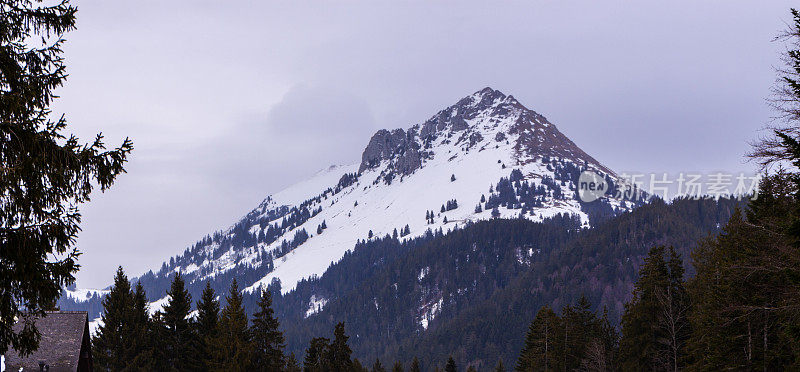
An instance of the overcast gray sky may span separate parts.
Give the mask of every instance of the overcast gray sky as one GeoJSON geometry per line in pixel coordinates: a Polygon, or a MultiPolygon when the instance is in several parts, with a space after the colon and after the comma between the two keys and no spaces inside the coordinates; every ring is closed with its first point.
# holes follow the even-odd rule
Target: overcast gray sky
{"type": "Polygon", "coordinates": [[[54,109],[67,114],[73,131],[86,140],[101,130],[113,145],[130,135],[136,147],[125,174],[109,192],[97,195],[83,209],[79,287],[108,286],[118,264],[132,275],[140,275],[214,230],[230,226],[266,196],[331,164],[355,162],[375,129],[412,126],[476,90],[489,86],[517,97],[523,104],[544,115],[587,152],[616,171],[752,171],[741,157],[771,115],[765,103],[782,46],[770,41],[789,22],[791,1],[636,1],[414,2],[118,1],[73,1],[78,7],[78,30],[67,35],[66,56],[70,77],[54,109]]]}

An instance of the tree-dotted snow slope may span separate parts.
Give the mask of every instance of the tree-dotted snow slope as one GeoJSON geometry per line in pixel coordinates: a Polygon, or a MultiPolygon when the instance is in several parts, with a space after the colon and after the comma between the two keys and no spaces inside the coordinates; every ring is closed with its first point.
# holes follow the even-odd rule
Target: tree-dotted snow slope
{"type": "MultiPolygon", "coordinates": [[[[229,229],[207,237],[167,263],[158,272],[145,274],[148,280],[168,280],[171,273],[181,271],[189,284],[214,279],[227,273],[235,273],[244,291],[251,292],[280,279],[283,293],[291,291],[299,280],[324,273],[331,263],[337,261],[360,240],[392,234],[397,230],[403,239],[422,235],[429,229],[451,230],[468,222],[492,218],[492,208],[485,208],[489,200],[498,205],[499,191],[494,189],[502,178],[510,178],[512,171],[523,177],[512,180],[513,190],[519,191],[522,183],[539,190],[534,203],[500,203],[493,213],[503,218],[526,218],[537,221],[560,213],[577,215],[586,226],[590,220],[574,192],[578,172],[589,168],[612,182],[620,182],[614,173],[584,152],[542,116],[526,108],[512,97],[487,87],[460,100],[423,123],[404,130],[380,131],[371,138],[360,163],[327,168],[309,179],[268,197],[255,209],[229,229]],[[441,208],[451,200],[457,201],[459,207],[441,213],[441,208]],[[429,210],[435,214],[431,222],[425,218],[429,210]]],[[[603,202],[615,211],[631,209],[634,203],[604,197],[603,202]]]]}

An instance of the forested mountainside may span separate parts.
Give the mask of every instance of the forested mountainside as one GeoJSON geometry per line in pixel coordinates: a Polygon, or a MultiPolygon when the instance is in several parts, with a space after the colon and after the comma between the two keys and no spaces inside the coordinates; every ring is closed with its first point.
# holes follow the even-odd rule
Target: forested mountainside
{"type": "MultiPolygon", "coordinates": [[[[217,293],[226,293],[234,279],[239,283],[246,312],[253,313],[261,290],[270,290],[290,350],[301,356],[310,339],[324,333],[340,320],[346,322],[355,355],[365,361],[378,356],[392,360],[415,357],[437,361],[456,351],[458,359],[475,364],[493,365],[499,357],[510,361],[518,352],[525,326],[542,305],[549,304],[557,309],[584,294],[596,306],[607,309],[612,324],[617,324],[641,263],[649,248],[659,244],[674,245],[685,261],[699,238],[717,232],[738,202],[725,199],[677,200],[666,203],[656,198],[646,205],[639,190],[630,190],[631,199],[610,196],[623,184],[614,173],[577,147],[542,116],[522,106],[515,98],[487,88],[463,99],[426,121],[407,130],[379,131],[368,143],[359,165],[329,168],[312,178],[268,198],[229,229],[209,235],[160,267],[132,280],[146,292],[150,314],[158,313],[169,300],[167,292],[179,272],[192,299],[198,299],[207,284],[217,293]],[[581,202],[577,192],[578,176],[587,169],[597,173],[609,186],[606,195],[590,203],[581,202]]],[[[90,310],[90,318],[99,318],[104,291],[68,288],[58,303],[62,310],[90,310]]]]}
{"type": "MultiPolygon", "coordinates": [[[[618,326],[624,304],[629,298],[640,267],[650,248],[657,245],[673,245],[685,262],[700,239],[718,232],[742,201],[705,199],[679,199],[666,203],[658,199],[636,209],[604,221],[589,229],[581,228],[579,217],[558,215],[538,223],[524,219],[495,219],[468,224],[453,231],[431,230],[419,237],[403,241],[392,235],[361,241],[338,262],[330,266],[323,275],[300,281],[293,290],[284,293],[276,279],[268,289],[273,295],[273,307],[286,337],[287,351],[303,356],[311,338],[326,334],[340,321],[346,324],[354,357],[366,362],[377,358],[407,362],[415,356],[425,365],[441,362],[451,355],[461,362],[485,367],[492,366],[500,359],[511,365],[520,352],[527,326],[541,307],[547,305],[557,310],[585,295],[593,305],[591,311],[606,312],[612,325],[618,326]]],[[[242,304],[250,315],[257,309],[259,293],[243,291],[242,304]]],[[[691,265],[685,264],[688,276],[692,275],[691,265]]],[[[216,293],[228,293],[224,287],[216,293]]]]}
{"type": "MultiPolygon", "coordinates": [[[[448,234],[432,233],[405,243],[389,237],[362,243],[320,277],[299,283],[295,290],[283,296],[273,287],[275,309],[287,338],[288,350],[302,356],[310,338],[327,333],[339,320],[346,323],[355,357],[367,361],[375,359],[408,361],[415,356],[424,362],[445,361],[449,354],[466,363],[493,366],[500,357],[509,364],[518,356],[528,324],[542,305],[558,309],[585,294],[597,310],[607,309],[612,324],[619,324],[624,302],[629,299],[640,266],[649,249],[656,245],[673,245],[686,263],[699,239],[718,232],[741,202],[728,199],[706,200],[679,199],[668,204],[659,200],[585,230],[579,230],[580,223],[576,219],[562,216],[540,223],[519,219],[499,219],[475,223],[448,234]]],[[[245,296],[246,308],[254,308],[257,297],[245,296]]]]}

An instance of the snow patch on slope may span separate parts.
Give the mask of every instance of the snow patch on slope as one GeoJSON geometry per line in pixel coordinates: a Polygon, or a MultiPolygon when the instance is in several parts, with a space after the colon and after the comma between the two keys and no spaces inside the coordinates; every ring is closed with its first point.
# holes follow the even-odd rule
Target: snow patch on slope
{"type": "Polygon", "coordinates": [[[308,308],[306,312],[305,317],[306,318],[317,313],[321,311],[329,300],[321,296],[312,295],[310,299],[308,304],[308,308]]]}
{"type": "Polygon", "coordinates": [[[424,305],[420,308],[421,313],[419,323],[422,328],[427,330],[428,326],[429,326],[431,321],[433,321],[437,314],[441,311],[443,303],[443,298],[441,298],[437,301],[428,303],[424,305]]]}
{"type": "Polygon", "coordinates": [[[65,288],[64,292],[66,296],[78,302],[85,301],[95,296],[103,296],[107,294],[110,290],[100,289],[82,289],[66,290],[65,288]]]}

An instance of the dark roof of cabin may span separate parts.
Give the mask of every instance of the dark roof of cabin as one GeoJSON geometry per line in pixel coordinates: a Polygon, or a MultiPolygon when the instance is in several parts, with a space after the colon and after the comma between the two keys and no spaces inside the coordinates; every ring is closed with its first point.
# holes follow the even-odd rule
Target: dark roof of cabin
{"type": "MultiPolygon", "coordinates": [[[[84,332],[88,332],[87,327],[87,312],[71,311],[60,311],[56,312],[47,312],[45,317],[35,318],[35,324],[41,335],[39,349],[23,359],[13,350],[9,350],[5,356],[5,365],[7,371],[17,371],[21,366],[26,371],[40,371],[39,362],[43,361],[50,366],[50,371],[73,371],[77,370],[84,332]]],[[[14,331],[19,332],[23,325],[21,321],[14,325],[14,331]]]]}

